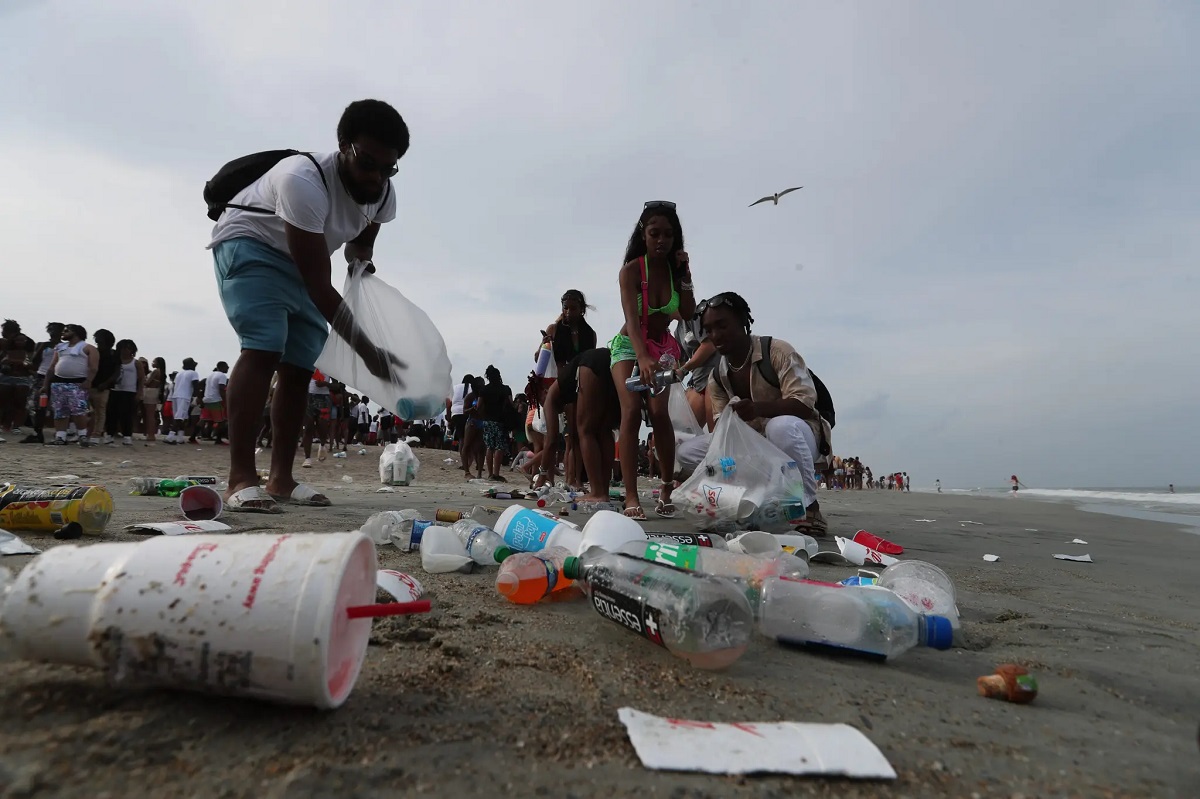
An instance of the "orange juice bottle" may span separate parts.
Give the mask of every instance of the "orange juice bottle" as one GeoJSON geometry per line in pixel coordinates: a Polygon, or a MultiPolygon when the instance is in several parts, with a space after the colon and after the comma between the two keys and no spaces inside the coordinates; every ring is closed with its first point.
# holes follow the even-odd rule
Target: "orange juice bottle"
{"type": "Polygon", "coordinates": [[[562,572],[564,561],[573,554],[564,547],[551,547],[534,553],[516,553],[504,558],[496,580],[496,588],[499,593],[515,604],[534,604],[553,592],[568,588],[573,581],[565,577],[562,572]]]}

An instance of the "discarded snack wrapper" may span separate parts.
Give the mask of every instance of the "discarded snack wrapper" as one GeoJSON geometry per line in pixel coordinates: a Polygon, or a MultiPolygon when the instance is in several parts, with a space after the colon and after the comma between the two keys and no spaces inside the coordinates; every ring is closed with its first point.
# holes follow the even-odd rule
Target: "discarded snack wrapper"
{"type": "Polygon", "coordinates": [[[1056,554],[1052,557],[1056,559],[1070,561],[1092,563],[1093,561],[1090,554],[1078,555],[1056,554]]]}
{"type": "Polygon", "coordinates": [[[764,772],[795,774],[821,774],[870,779],[896,779],[896,774],[884,755],[862,732],[848,725],[787,722],[722,723],[657,717],[628,707],[619,708],[618,715],[642,764],[652,769],[729,774],[764,772]]]}
{"type": "Polygon", "coordinates": [[[1038,692],[1037,680],[1023,667],[1015,664],[1002,664],[996,668],[995,674],[977,677],[977,687],[980,695],[990,698],[1002,699],[1017,704],[1026,704],[1033,701],[1038,692]]]}

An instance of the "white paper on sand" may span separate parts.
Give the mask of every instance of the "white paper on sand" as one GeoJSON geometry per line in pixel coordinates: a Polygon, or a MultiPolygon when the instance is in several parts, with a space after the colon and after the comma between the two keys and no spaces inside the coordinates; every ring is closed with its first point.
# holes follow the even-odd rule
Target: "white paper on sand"
{"type": "Polygon", "coordinates": [[[967,520],[960,520],[959,524],[967,524],[983,526],[983,523],[967,520]]]}
{"type": "Polygon", "coordinates": [[[896,773],[880,750],[860,731],[848,725],[787,722],[777,723],[744,723],[732,724],[662,718],[625,707],[619,709],[618,714],[643,765],[652,769],[729,774],[765,772],[803,775],[822,774],[871,779],[896,779],[896,773]]]}
{"type": "Polygon", "coordinates": [[[996,562],[1001,558],[997,555],[991,554],[985,554],[982,559],[988,562],[996,562]]]}
{"type": "Polygon", "coordinates": [[[1039,530],[1035,528],[1025,528],[1025,531],[1030,532],[1039,532],[1039,530]]]}
{"type": "Polygon", "coordinates": [[[81,479],[79,475],[71,474],[64,474],[62,475],[55,475],[44,477],[44,480],[52,482],[75,482],[81,479]]]}
{"type": "Polygon", "coordinates": [[[395,491],[392,487],[388,486],[384,486],[376,490],[376,493],[395,493],[395,491]]]}
{"type": "Polygon", "coordinates": [[[913,522],[928,523],[932,523],[936,521],[937,520],[927,519],[917,519],[912,521],[915,521],[913,522]]]}
{"type": "Polygon", "coordinates": [[[1093,562],[1090,554],[1078,555],[1056,554],[1052,557],[1056,559],[1079,562],[1085,562],[1089,563],[1093,562]]]}
{"type": "Polygon", "coordinates": [[[1076,538],[1071,541],[1066,543],[1073,544],[1085,545],[1089,542],[1078,538],[1076,538]]]}
{"type": "Polygon", "coordinates": [[[195,521],[151,523],[142,523],[129,525],[124,528],[125,532],[148,535],[162,534],[171,536],[228,531],[232,529],[229,525],[213,520],[197,520],[195,521]]]}
{"type": "Polygon", "coordinates": [[[0,529],[0,556],[31,554],[38,554],[42,551],[29,545],[16,535],[6,530],[0,529]]]}

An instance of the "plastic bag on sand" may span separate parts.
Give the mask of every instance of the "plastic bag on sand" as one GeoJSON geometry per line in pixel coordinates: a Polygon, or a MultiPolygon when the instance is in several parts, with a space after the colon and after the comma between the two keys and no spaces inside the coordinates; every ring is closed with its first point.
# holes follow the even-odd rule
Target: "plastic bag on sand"
{"type": "Polygon", "coordinates": [[[693,464],[686,464],[680,460],[679,455],[681,444],[704,432],[702,425],[696,418],[687,400],[686,390],[681,383],[675,383],[671,385],[668,400],[668,409],[674,433],[676,448],[676,472],[684,471],[693,464]]]}
{"type": "Polygon", "coordinates": [[[379,463],[380,484],[393,486],[395,485],[408,486],[416,476],[419,469],[419,460],[407,443],[403,442],[386,445],[381,455],[379,463]]]}
{"type": "Polygon", "coordinates": [[[421,539],[420,547],[423,569],[430,573],[446,573],[460,570],[466,572],[471,570],[472,560],[458,536],[452,529],[441,526],[430,526],[425,530],[421,539]]]}
{"type": "Polygon", "coordinates": [[[748,529],[772,532],[784,532],[804,518],[805,503],[802,477],[797,464],[735,414],[729,405],[717,420],[707,452],[695,471],[673,494],[674,503],[688,514],[699,529],[724,533],[748,529]]]}
{"type": "Polygon", "coordinates": [[[393,367],[389,376],[383,378],[373,375],[350,343],[335,331],[329,337],[316,363],[317,369],[365,394],[406,420],[433,418],[444,409],[446,399],[452,392],[451,367],[443,338],[426,313],[381,279],[367,272],[362,262],[356,260],[350,267],[343,291],[344,307],[351,312],[358,327],[372,344],[395,355],[403,363],[403,367],[393,367]]]}

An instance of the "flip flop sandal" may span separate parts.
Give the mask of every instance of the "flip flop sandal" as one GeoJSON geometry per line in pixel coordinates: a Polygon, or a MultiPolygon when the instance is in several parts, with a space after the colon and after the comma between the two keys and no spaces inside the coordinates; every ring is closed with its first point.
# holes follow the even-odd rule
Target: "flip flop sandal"
{"type": "Polygon", "coordinates": [[[297,505],[320,507],[327,507],[332,504],[330,500],[308,484],[298,483],[288,497],[272,495],[275,500],[297,505]]]}
{"type": "Polygon", "coordinates": [[[676,517],[677,511],[673,503],[664,503],[661,499],[656,501],[655,513],[660,517],[666,519],[672,519],[676,517]]]}
{"type": "Polygon", "coordinates": [[[275,499],[259,486],[250,486],[234,493],[225,503],[226,509],[232,512],[240,512],[278,514],[282,512],[275,499]]]}
{"type": "Polygon", "coordinates": [[[633,507],[626,507],[622,512],[625,517],[637,521],[643,521],[647,520],[644,510],[639,506],[635,506],[633,507]]]}

